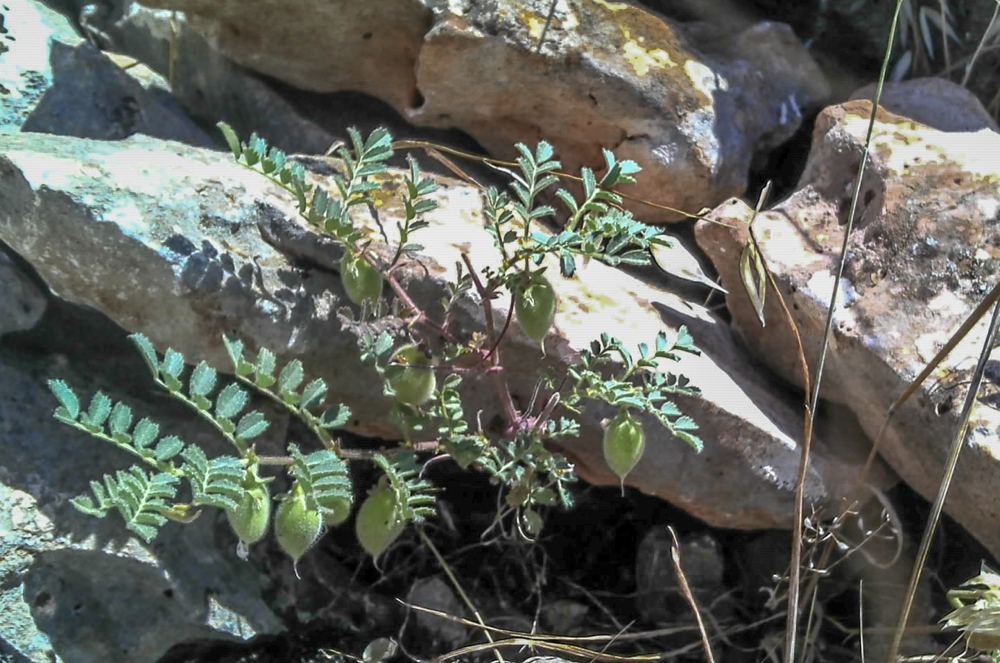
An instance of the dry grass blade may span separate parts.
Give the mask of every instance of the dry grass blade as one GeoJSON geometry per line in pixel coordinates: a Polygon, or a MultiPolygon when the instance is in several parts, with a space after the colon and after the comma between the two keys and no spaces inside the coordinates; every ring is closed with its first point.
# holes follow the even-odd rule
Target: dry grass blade
{"type": "MultiPolygon", "coordinates": [[[[424,531],[422,527],[415,528],[424,543],[429,548],[439,564],[446,574],[455,589],[478,622],[478,626],[481,627],[486,638],[492,643],[493,641],[492,635],[487,627],[480,613],[471,600],[455,576],[450,566],[424,531]]],[[[496,649],[495,654],[499,663],[505,663],[502,654],[496,649]]]]}
{"type": "Polygon", "coordinates": [[[740,261],[740,270],[741,280],[762,327],[765,326],[764,310],[767,281],[767,274],[753,230],[753,224],[770,192],[771,182],[768,182],[759,196],[757,204],[748,225],[749,238],[741,254],[740,261]]]}
{"type": "Polygon", "coordinates": [[[671,527],[667,527],[672,540],[671,553],[672,564],[682,592],[691,609],[696,621],[707,661],[713,663],[715,660],[709,639],[696,601],[688,584],[680,562],[679,543],[675,530],[671,527]]]}

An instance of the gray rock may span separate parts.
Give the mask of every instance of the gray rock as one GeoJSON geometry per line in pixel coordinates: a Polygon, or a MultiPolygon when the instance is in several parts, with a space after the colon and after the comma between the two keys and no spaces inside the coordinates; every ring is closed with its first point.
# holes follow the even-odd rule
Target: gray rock
{"type": "Polygon", "coordinates": [[[4,99],[0,107],[0,132],[17,131],[48,88],[52,85],[53,73],[50,58],[50,46],[56,43],[71,47],[83,42],[66,18],[40,3],[29,0],[11,0],[4,3],[4,33],[0,35],[0,98],[4,99]]]}
{"type": "MultiPolygon", "coordinates": [[[[0,599],[5,607],[3,637],[8,644],[29,659],[74,662],[155,660],[175,644],[194,639],[244,640],[258,633],[280,633],[283,624],[261,598],[265,580],[257,568],[235,557],[235,538],[218,512],[204,515],[190,525],[168,524],[160,538],[148,545],[128,534],[118,516],[96,519],[76,511],[67,500],[90,491],[88,482],[131,463],[131,456],[57,422],[51,415],[56,403],[45,385],[46,378],[58,378],[72,384],[85,403],[97,388],[129,403],[137,410],[153,411],[153,404],[136,401],[142,368],[131,349],[121,344],[128,355],[119,360],[107,335],[83,354],[37,354],[37,346],[0,345],[0,537],[0,599]],[[121,368],[121,373],[102,373],[101,366],[121,368]]],[[[192,420],[184,408],[164,408],[162,402],[156,408],[158,422],[187,441],[203,445],[211,453],[221,446],[215,436],[192,420]]],[[[73,325],[77,334],[87,335],[87,322],[49,311],[48,334],[57,324],[73,325]]]]}
{"type": "Polygon", "coordinates": [[[41,97],[21,127],[22,131],[48,133],[94,139],[117,140],[138,133],[208,147],[214,142],[182,112],[180,107],[165,90],[165,82],[146,88],[108,57],[89,43],[82,43],[73,48],[56,41],[51,47],[52,84],[41,97]]]}
{"type": "MultiPolygon", "coordinates": [[[[997,124],[974,94],[964,87],[943,78],[923,78],[897,82],[889,82],[884,85],[879,105],[893,113],[939,130],[951,132],[970,132],[982,129],[999,130],[997,124]]],[[[876,85],[870,84],[856,91],[851,95],[850,100],[872,100],[876,85]]]]}
{"type": "Polygon", "coordinates": [[[44,313],[47,305],[47,299],[41,290],[7,254],[0,250],[0,336],[9,332],[29,329],[35,325],[44,313]]]}

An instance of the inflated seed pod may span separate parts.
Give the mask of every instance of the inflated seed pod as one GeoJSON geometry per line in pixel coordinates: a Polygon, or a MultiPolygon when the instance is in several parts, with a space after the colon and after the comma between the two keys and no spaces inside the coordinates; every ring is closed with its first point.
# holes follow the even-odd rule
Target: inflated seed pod
{"type": "Polygon", "coordinates": [[[524,289],[515,296],[515,315],[521,327],[529,338],[541,343],[544,339],[552,325],[556,310],[556,294],[549,280],[541,275],[534,275],[524,289]]]}
{"type": "Polygon", "coordinates": [[[317,506],[310,507],[304,491],[297,480],[289,493],[285,495],[278,507],[275,517],[275,535],[281,547],[296,563],[319,537],[322,529],[322,519],[317,506]]]}
{"type": "Polygon", "coordinates": [[[235,509],[227,509],[226,513],[229,524],[240,540],[244,547],[259,541],[265,536],[269,523],[271,508],[271,497],[266,485],[258,483],[252,485],[241,495],[238,505],[235,509]]]}
{"type": "Polygon", "coordinates": [[[390,485],[380,485],[369,494],[359,509],[356,520],[356,535],[364,550],[377,559],[402,532],[407,521],[401,518],[395,494],[390,485]]]}
{"type": "Polygon", "coordinates": [[[644,433],[640,421],[629,412],[626,408],[622,408],[617,415],[608,425],[604,432],[603,445],[604,456],[608,465],[612,470],[622,481],[635,466],[643,454],[644,448],[644,433]]]}
{"type": "Polygon", "coordinates": [[[344,253],[339,266],[341,279],[346,293],[352,302],[359,305],[366,299],[376,300],[380,297],[383,286],[383,275],[361,255],[356,255],[349,249],[344,253]]]}
{"type": "Polygon", "coordinates": [[[398,402],[415,407],[421,405],[431,398],[436,387],[436,378],[435,371],[427,366],[433,361],[414,344],[401,347],[396,353],[393,360],[407,364],[401,375],[389,381],[390,385],[395,393],[394,397],[398,402]]]}

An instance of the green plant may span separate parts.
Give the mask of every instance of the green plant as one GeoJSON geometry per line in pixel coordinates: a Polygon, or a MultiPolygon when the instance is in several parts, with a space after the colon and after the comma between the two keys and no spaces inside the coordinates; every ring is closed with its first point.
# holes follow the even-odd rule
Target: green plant
{"type": "Polygon", "coordinates": [[[569,217],[563,231],[549,236],[537,224],[556,215],[553,207],[538,203],[541,192],[557,183],[558,164],[549,145],[541,142],[534,153],[519,144],[517,162],[501,169],[512,178],[509,193],[492,188],[484,192],[486,229],[503,256],[499,266],[475,272],[470,263],[449,286],[442,319],[434,320],[411,300],[395,274],[423,248],[410,237],[428,224],[420,216],[433,209],[434,181],[423,176],[412,156],[401,189],[403,215],[396,225],[397,244],[385,247],[390,260],[374,260],[371,244],[388,236],[377,215],[370,216],[377,231],[359,217],[387,187],[387,160],[393,152],[389,133],[379,128],[366,139],[349,129],[350,146],[338,147],[341,171],[331,178],[331,191],[308,180],[303,166],[255,136],[243,144],[226,125],[219,125],[239,163],[271,179],[293,196],[304,221],[337,240],[344,250],[340,266],[344,288],[361,315],[346,307],[340,311],[346,327],[357,334],[361,356],[382,380],[385,393],[395,404],[392,416],[407,438],[397,447],[380,451],[346,450],[334,433],[351,415],[342,404],[325,405],[327,386],[320,378],[306,383],[302,362],[293,359],[276,376],[276,356],[264,347],[249,359],[239,338],[224,337],[235,381],[220,387],[216,371],[203,362],[188,370],[181,354],[169,348],[161,359],[145,335],[131,335],[158,384],[214,426],[235,452],[209,460],[201,449],[172,436],[159,439],[159,426],[145,418],[133,426],[131,408],[98,392],[84,412],[75,394],[61,380],[48,383],[60,404],[55,418],[134,453],[141,464],[92,483],[92,494],[74,499],[74,506],[97,517],[117,509],[130,529],[148,541],[168,519],[187,521],[208,505],[224,509],[239,540],[238,553],[262,539],[272,519],[279,546],[296,562],[319,539],[324,528],[344,523],[355,499],[347,463],[371,462],[382,476],[359,510],[355,525],[358,541],[374,557],[379,557],[409,524],[435,514],[434,487],[419,474],[424,462],[445,455],[461,466],[486,472],[505,490],[504,506],[519,531],[532,538],[544,527],[540,508],[573,503],[566,485],[575,480],[571,463],[545,443],[578,435],[579,425],[572,417],[587,400],[605,401],[622,411],[611,435],[615,469],[622,477],[641,456],[642,434],[627,412],[648,412],[679,439],[700,450],[694,422],[681,414],[670,398],[698,393],[683,377],[661,372],[659,362],[697,351],[684,327],[671,338],[661,331],[653,351],[641,343],[637,361],[621,342],[605,334],[565,370],[546,369],[538,383],[539,398],[519,410],[507,388],[499,344],[515,312],[524,331],[541,342],[553,323],[558,297],[541,264],[547,255],[556,256],[562,277],[573,278],[579,256],[613,264],[648,264],[650,246],[669,246],[667,239],[620,208],[621,199],[612,187],[631,182],[639,167],[605,152],[605,174],[599,180],[590,169],[583,168],[581,202],[562,189],[556,192],[569,217]],[[261,411],[248,409],[251,391],[278,404],[306,424],[319,446],[307,454],[291,443],[285,456],[260,456],[253,442],[269,425],[261,411]],[[503,431],[489,435],[471,428],[458,387],[475,372],[492,374],[506,419],[503,431]],[[474,288],[483,305],[486,331],[459,339],[449,326],[451,308],[474,288]],[[271,482],[284,472],[291,484],[271,518],[271,482]],[[492,302],[504,292],[511,298],[503,325],[493,319],[492,302]],[[182,481],[190,485],[190,499],[180,499],[177,488],[182,481]],[[393,297],[381,298],[384,283],[393,297]],[[444,340],[431,349],[430,338],[444,340]]]}

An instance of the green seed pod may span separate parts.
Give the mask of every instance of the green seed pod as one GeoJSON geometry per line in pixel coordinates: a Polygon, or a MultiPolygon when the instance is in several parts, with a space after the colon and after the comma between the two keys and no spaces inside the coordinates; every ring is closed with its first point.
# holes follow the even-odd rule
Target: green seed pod
{"type": "Polygon", "coordinates": [[[338,498],[332,498],[321,502],[322,506],[329,510],[323,513],[323,524],[328,527],[335,527],[341,524],[347,519],[350,514],[352,505],[352,500],[340,497],[338,498]]]}
{"type": "Polygon", "coordinates": [[[612,470],[622,481],[635,466],[643,454],[644,448],[644,434],[641,422],[630,414],[626,408],[622,408],[617,415],[609,424],[605,430],[603,441],[603,449],[606,462],[612,470]]]}
{"type": "Polygon", "coordinates": [[[254,483],[241,496],[237,508],[226,510],[227,518],[231,527],[244,546],[258,542],[266,535],[271,511],[271,503],[270,494],[265,484],[254,483]]]}
{"type": "Polygon", "coordinates": [[[315,542],[321,533],[322,521],[318,508],[310,508],[306,495],[300,484],[296,480],[290,493],[286,494],[278,507],[275,519],[275,534],[280,546],[296,563],[315,542]]]}
{"type": "Polygon", "coordinates": [[[383,275],[362,256],[353,254],[348,248],[344,254],[340,263],[340,275],[346,293],[352,302],[359,306],[366,299],[377,300],[381,295],[383,284],[383,275]]]}
{"type": "Polygon", "coordinates": [[[556,294],[550,282],[544,276],[534,275],[524,289],[515,296],[515,315],[520,325],[528,337],[540,343],[542,342],[552,325],[556,310],[556,294]]]}
{"type": "Polygon", "coordinates": [[[421,405],[431,398],[436,387],[436,376],[434,370],[425,366],[431,363],[431,358],[424,354],[416,345],[411,344],[403,347],[396,353],[394,360],[402,363],[407,364],[401,375],[389,381],[390,385],[395,393],[395,398],[398,402],[415,407],[421,405]]]}
{"type": "Polygon", "coordinates": [[[356,535],[360,544],[376,560],[402,532],[407,521],[401,518],[394,491],[388,485],[380,485],[371,492],[362,504],[356,517],[356,535]]]}

